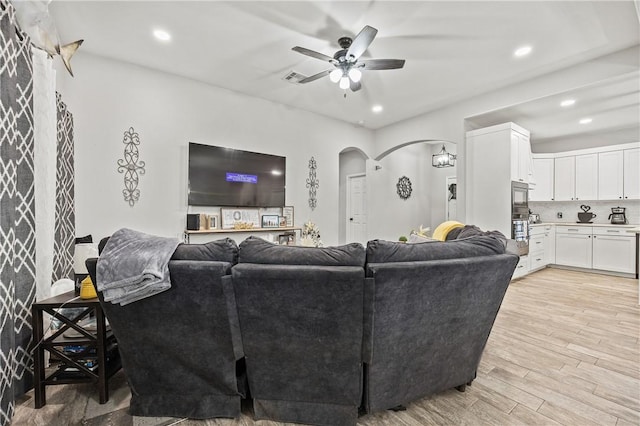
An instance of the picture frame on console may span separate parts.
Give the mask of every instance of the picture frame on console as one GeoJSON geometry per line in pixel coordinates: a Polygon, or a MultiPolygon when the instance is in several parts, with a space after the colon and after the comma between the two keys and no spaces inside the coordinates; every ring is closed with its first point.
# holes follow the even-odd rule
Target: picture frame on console
{"type": "Polygon", "coordinates": [[[292,206],[284,206],[282,209],[282,215],[285,219],[285,226],[281,225],[281,227],[293,227],[294,225],[294,207],[292,206]]]}
{"type": "Polygon", "coordinates": [[[261,227],[264,228],[278,228],[280,225],[280,216],[276,215],[264,215],[262,216],[262,220],[261,227]]]}
{"type": "Polygon", "coordinates": [[[261,226],[259,208],[221,208],[221,229],[245,229],[260,228],[261,226]]]}

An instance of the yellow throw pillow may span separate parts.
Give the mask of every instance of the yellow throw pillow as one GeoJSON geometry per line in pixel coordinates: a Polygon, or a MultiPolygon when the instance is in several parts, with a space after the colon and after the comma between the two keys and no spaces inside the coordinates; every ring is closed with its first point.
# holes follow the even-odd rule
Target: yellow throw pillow
{"type": "Polygon", "coordinates": [[[432,238],[442,241],[446,241],[445,240],[447,236],[450,231],[457,228],[464,227],[464,224],[456,221],[446,221],[442,223],[434,230],[432,238]]]}

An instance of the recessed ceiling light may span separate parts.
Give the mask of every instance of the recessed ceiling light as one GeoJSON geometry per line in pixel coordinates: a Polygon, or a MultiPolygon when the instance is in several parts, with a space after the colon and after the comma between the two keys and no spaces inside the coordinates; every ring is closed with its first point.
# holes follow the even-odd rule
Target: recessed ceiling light
{"type": "Polygon", "coordinates": [[[163,30],[159,29],[157,29],[153,31],[153,34],[158,40],[163,41],[169,41],[171,39],[171,35],[167,32],[163,30]]]}
{"type": "Polygon", "coordinates": [[[584,118],[579,121],[580,124],[588,124],[592,122],[592,119],[590,118],[584,118]]]}
{"type": "Polygon", "coordinates": [[[576,101],[573,99],[568,99],[564,100],[559,104],[563,107],[568,107],[574,105],[576,101]]]}
{"type": "Polygon", "coordinates": [[[379,113],[382,112],[383,108],[381,105],[374,105],[371,110],[375,113],[379,113]]]}
{"type": "Polygon", "coordinates": [[[522,57],[527,55],[531,53],[532,49],[532,47],[530,46],[523,46],[514,51],[514,55],[517,57],[522,57]]]}

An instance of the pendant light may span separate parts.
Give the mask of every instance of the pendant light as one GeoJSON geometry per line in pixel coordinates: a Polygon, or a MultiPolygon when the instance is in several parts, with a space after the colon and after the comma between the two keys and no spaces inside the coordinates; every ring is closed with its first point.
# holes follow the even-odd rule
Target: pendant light
{"type": "Polygon", "coordinates": [[[455,166],[456,155],[447,152],[443,143],[442,150],[437,154],[432,155],[432,166],[438,168],[451,167],[455,166]]]}

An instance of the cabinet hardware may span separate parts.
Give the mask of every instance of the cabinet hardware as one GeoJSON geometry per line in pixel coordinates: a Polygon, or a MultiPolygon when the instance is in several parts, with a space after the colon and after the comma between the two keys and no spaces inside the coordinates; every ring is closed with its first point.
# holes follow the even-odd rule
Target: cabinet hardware
{"type": "Polygon", "coordinates": [[[541,261],[542,259],[541,258],[537,258],[536,261],[541,261]]]}
{"type": "Polygon", "coordinates": [[[616,233],[620,233],[620,230],[607,230],[607,232],[616,233]]]}

